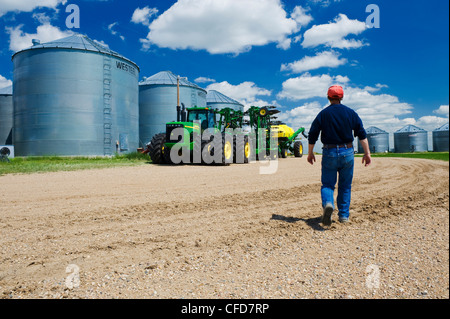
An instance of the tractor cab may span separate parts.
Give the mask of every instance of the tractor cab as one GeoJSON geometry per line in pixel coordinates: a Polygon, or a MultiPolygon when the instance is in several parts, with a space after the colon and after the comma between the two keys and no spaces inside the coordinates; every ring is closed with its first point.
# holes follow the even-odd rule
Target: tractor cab
{"type": "Polygon", "coordinates": [[[214,128],[215,126],[215,112],[212,110],[208,108],[191,108],[186,111],[188,111],[187,122],[192,123],[196,121],[200,121],[201,123],[201,130],[203,131],[209,128],[214,128]]]}

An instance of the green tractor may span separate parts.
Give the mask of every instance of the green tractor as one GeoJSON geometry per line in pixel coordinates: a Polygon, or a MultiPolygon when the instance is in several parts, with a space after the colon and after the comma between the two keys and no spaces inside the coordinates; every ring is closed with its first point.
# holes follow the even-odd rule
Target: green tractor
{"type": "Polygon", "coordinates": [[[274,160],[278,159],[278,143],[276,139],[276,132],[272,131],[272,127],[276,118],[274,115],[281,113],[273,106],[259,107],[253,106],[244,114],[248,117],[242,124],[249,126],[253,135],[251,135],[252,147],[254,154],[253,159],[259,160],[263,160],[267,159],[274,160]]]}
{"type": "Polygon", "coordinates": [[[217,110],[209,108],[201,108],[197,107],[186,109],[177,106],[177,121],[166,124],[166,132],[155,135],[147,147],[146,153],[149,153],[154,164],[178,164],[183,163],[228,165],[232,163],[246,164],[255,160],[276,160],[279,156],[283,157],[287,156],[286,150],[290,150],[301,158],[303,154],[303,144],[295,140],[299,134],[304,133],[304,128],[292,134],[280,134],[280,130],[284,125],[276,120],[275,114],[281,113],[273,106],[259,107],[253,106],[244,113],[228,108],[217,110]],[[247,127],[249,132],[244,131],[243,127],[247,127]]]}
{"type": "Polygon", "coordinates": [[[220,110],[215,110],[208,108],[201,108],[195,107],[180,111],[177,107],[177,122],[166,123],[166,132],[155,135],[152,140],[147,146],[147,152],[149,153],[153,163],[158,164],[177,164],[184,163],[229,165],[234,162],[239,163],[249,163],[250,154],[249,139],[244,133],[239,130],[242,126],[244,113],[228,108],[220,110]],[[243,160],[239,161],[237,157],[240,153],[243,155],[243,160]]]}

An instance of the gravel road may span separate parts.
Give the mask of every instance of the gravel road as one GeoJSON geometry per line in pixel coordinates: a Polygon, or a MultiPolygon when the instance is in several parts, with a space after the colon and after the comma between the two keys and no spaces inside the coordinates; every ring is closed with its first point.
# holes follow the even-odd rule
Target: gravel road
{"type": "Polygon", "coordinates": [[[270,175],[260,175],[261,163],[226,167],[184,166],[176,167],[147,165],[135,167],[25,175],[0,176],[0,298],[110,298],[171,299],[175,298],[214,299],[230,298],[271,299],[305,298],[336,299],[449,298],[449,163],[445,162],[414,159],[376,159],[369,169],[356,162],[350,224],[343,225],[335,221],[330,227],[322,227],[320,201],[320,156],[315,166],[310,166],[305,159],[288,158],[280,161],[277,173],[270,175]]]}

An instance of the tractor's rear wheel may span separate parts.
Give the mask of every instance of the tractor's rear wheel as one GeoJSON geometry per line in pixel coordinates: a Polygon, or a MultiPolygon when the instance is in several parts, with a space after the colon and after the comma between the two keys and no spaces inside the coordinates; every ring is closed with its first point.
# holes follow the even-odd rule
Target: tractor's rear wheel
{"type": "Polygon", "coordinates": [[[173,165],[173,163],[171,159],[171,149],[168,148],[164,146],[163,149],[162,154],[163,152],[164,163],[166,164],[173,165]]]}
{"type": "Polygon", "coordinates": [[[153,163],[156,164],[165,164],[165,158],[164,153],[165,155],[166,151],[170,153],[170,151],[166,149],[165,142],[166,144],[166,135],[165,133],[162,133],[158,134],[153,137],[149,147],[149,151],[150,157],[153,163]]]}
{"type": "Polygon", "coordinates": [[[239,164],[248,164],[250,161],[251,151],[251,147],[248,135],[240,138],[235,136],[234,139],[234,163],[239,164]]]}
{"type": "Polygon", "coordinates": [[[303,157],[303,146],[302,142],[298,141],[299,142],[295,142],[294,147],[294,153],[295,157],[299,158],[303,157]]]}
{"type": "Polygon", "coordinates": [[[210,163],[206,163],[211,161],[213,157],[212,146],[211,140],[202,140],[201,143],[201,163],[204,164],[212,164],[210,163]],[[206,162],[205,160],[206,158],[206,162]]]}

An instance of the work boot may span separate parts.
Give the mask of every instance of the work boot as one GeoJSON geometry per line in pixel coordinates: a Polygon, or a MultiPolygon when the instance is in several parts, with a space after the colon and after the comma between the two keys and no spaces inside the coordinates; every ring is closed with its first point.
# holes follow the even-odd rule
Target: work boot
{"type": "Polygon", "coordinates": [[[332,223],[332,215],[334,211],[333,205],[330,203],[329,203],[325,206],[322,220],[322,224],[326,226],[330,226],[332,223]]]}
{"type": "Polygon", "coordinates": [[[340,223],[344,224],[349,223],[349,218],[344,217],[340,217],[339,220],[340,223]]]}

